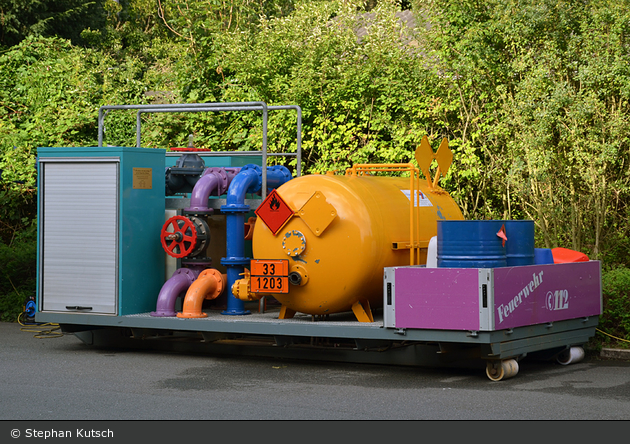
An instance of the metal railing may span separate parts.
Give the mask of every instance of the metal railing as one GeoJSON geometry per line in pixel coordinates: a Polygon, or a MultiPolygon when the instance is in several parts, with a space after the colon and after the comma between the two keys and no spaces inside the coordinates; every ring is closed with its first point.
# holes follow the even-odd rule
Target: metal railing
{"type": "MultiPolygon", "coordinates": [[[[267,188],[267,173],[266,168],[269,155],[267,150],[268,126],[269,111],[282,110],[295,110],[297,114],[296,153],[273,153],[272,156],[296,156],[296,176],[301,176],[301,120],[302,116],[300,107],[296,105],[270,106],[263,102],[228,102],[224,103],[165,104],[143,105],[107,105],[99,108],[98,123],[98,146],[103,147],[105,117],[112,110],[137,110],[136,123],[136,146],[141,148],[141,138],[142,114],[147,113],[207,112],[248,111],[262,111],[262,151],[237,152],[245,154],[260,154],[262,166],[262,199],[266,198],[267,188]]],[[[212,152],[212,155],[234,155],[235,151],[225,151],[223,152],[212,152]]]]}

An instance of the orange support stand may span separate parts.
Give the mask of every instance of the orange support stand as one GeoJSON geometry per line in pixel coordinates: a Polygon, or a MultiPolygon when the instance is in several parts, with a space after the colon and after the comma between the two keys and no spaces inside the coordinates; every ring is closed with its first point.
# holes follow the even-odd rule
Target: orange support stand
{"type": "Polygon", "coordinates": [[[359,322],[374,322],[373,316],[370,307],[368,299],[355,302],[352,306],[352,310],[356,317],[359,322]]]}

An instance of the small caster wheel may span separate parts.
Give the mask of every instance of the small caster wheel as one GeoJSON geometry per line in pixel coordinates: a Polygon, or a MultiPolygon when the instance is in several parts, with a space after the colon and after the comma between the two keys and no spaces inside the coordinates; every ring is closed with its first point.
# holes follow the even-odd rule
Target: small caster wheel
{"type": "Polygon", "coordinates": [[[580,362],[584,357],[585,353],[583,347],[572,347],[564,351],[559,354],[556,359],[559,364],[564,365],[568,365],[574,363],[580,362]]]}
{"type": "Polygon", "coordinates": [[[486,368],[486,373],[489,379],[493,381],[499,381],[513,377],[518,373],[519,367],[517,361],[514,359],[510,359],[497,362],[488,362],[486,368]]]}

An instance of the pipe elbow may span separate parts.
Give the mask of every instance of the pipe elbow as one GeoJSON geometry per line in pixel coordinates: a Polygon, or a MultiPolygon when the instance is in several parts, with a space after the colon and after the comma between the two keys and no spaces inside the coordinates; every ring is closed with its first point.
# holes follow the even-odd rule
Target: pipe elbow
{"type": "Polygon", "coordinates": [[[170,279],[169,278],[163,286],[159,293],[156,305],[156,311],[150,313],[151,316],[156,317],[176,317],[175,305],[177,298],[193,284],[199,273],[185,268],[182,268],[175,271],[170,279]]]}
{"type": "Polygon", "coordinates": [[[211,195],[219,196],[225,193],[228,189],[230,184],[236,173],[235,169],[225,170],[227,169],[213,167],[205,170],[201,178],[198,180],[193,189],[191,195],[190,207],[185,211],[194,212],[203,212],[210,213],[214,211],[208,207],[208,200],[211,195]]]}
{"type": "Polygon", "coordinates": [[[222,274],[217,269],[207,269],[200,273],[199,276],[189,288],[184,299],[182,312],[176,315],[180,318],[202,318],[207,317],[207,313],[202,313],[202,306],[205,299],[211,300],[216,298],[223,293],[227,279],[226,275],[222,274]]]}
{"type": "MultiPolygon", "coordinates": [[[[258,193],[262,188],[262,168],[254,164],[248,164],[241,168],[240,172],[236,175],[229,186],[227,198],[226,207],[234,206],[234,207],[242,205],[247,193],[258,193]]],[[[270,189],[277,188],[292,178],[290,171],[286,167],[279,165],[267,167],[267,184],[270,189]]]]}
{"type": "Polygon", "coordinates": [[[246,193],[257,193],[262,187],[262,171],[260,167],[252,164],[248,164],[241,168],[240,172],[235,175],[227,191],[226,205],[221,206],[222,211],[231,212],[248,212],[249,206],[244,204],[246,193]]]}

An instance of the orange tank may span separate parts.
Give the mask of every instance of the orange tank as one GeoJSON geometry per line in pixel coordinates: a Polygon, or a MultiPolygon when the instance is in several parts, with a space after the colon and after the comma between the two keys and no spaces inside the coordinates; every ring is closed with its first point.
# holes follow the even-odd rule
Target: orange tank
{"type": "Polygon", "coordinates": [[[381,306],[383,297],[383,268],[425,263],[428,241],[437,234],[437,219],[463,219],[462,213],[451,197],[438,187],[431,187],[426,180],[418,180],[414,186],[409,178],[362,175],[309,175],[296,178],[279,187],[276,191],[294,213],[275,235],[263,221],[258,220],[253,231],[253,255],[255,259],[289,259],[289,293],[272,294],[282,305],[281,318],[291,317],[297,312],[315,315],[323,315],[353,310],[359,320],[371,320],[371,307],[381,306]],[[413,208],[409,205],[412,186],[419,191],[413,208]],[[415,229],[411,231],[413,218],[415,229]]]}

